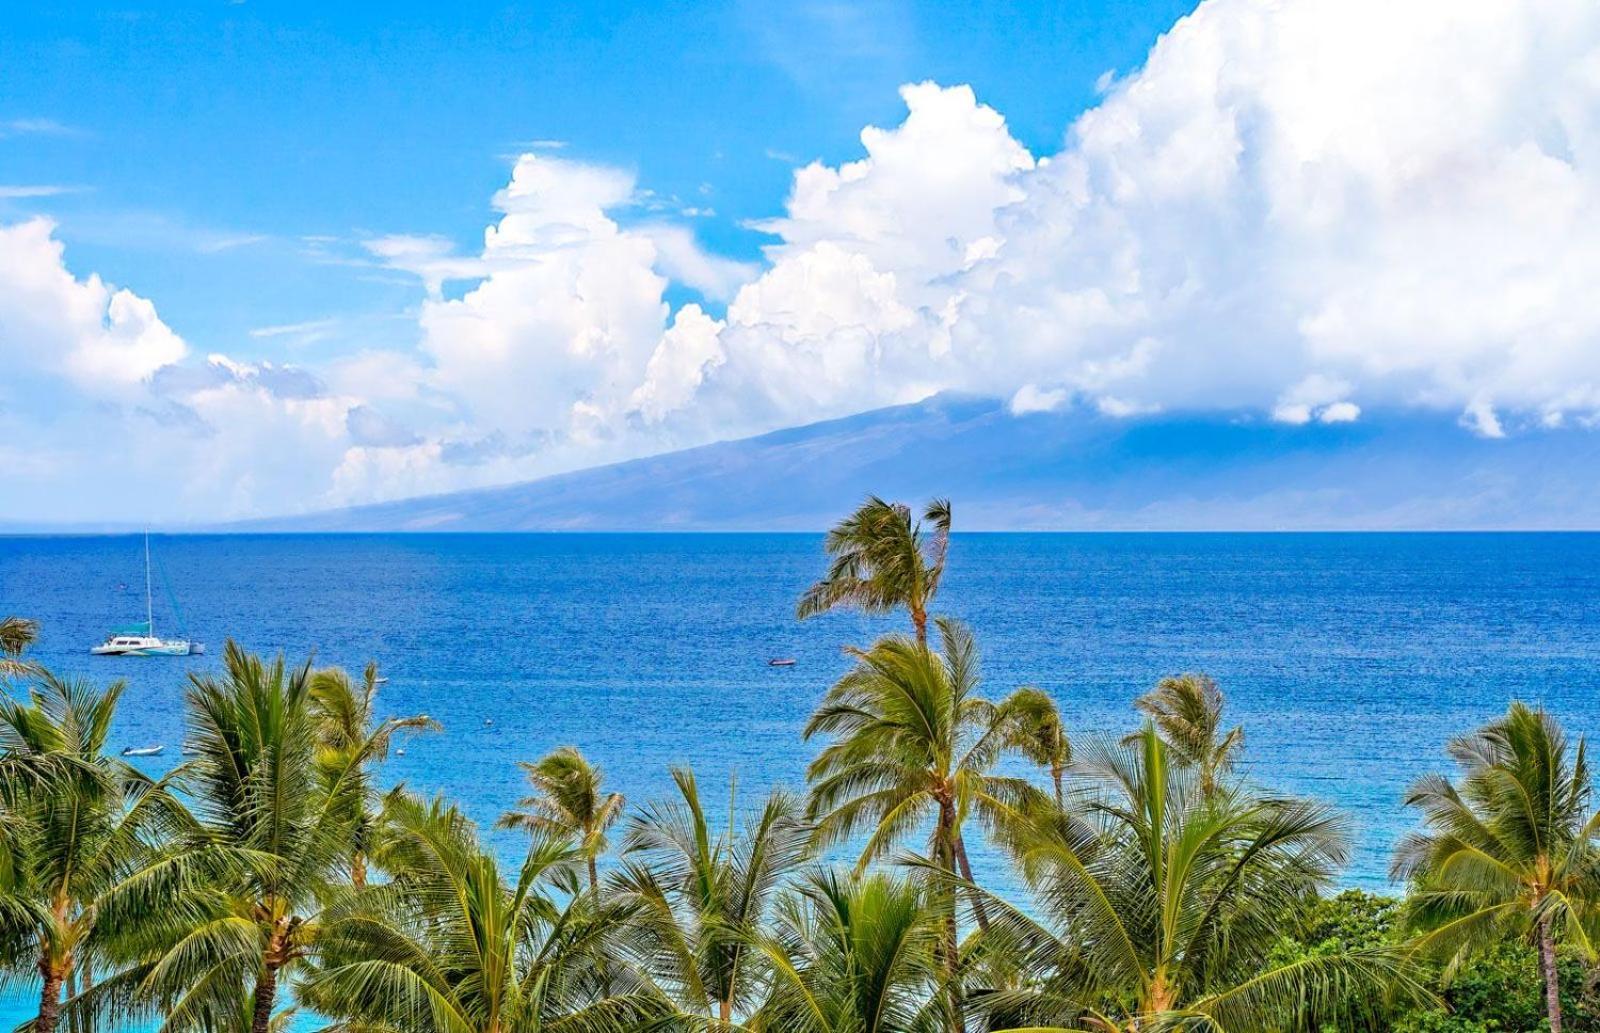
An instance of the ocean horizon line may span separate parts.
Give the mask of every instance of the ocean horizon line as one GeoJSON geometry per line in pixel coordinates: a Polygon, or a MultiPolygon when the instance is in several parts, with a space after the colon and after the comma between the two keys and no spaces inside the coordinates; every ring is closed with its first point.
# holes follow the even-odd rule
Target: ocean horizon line
{"type": "MultiPolygon", "coordinates": [[[[826,534],[826,528],[611,528],[460,530],[421,529],[255,530],[224,530],[211,527],[183,528],[131,526],[94,530],[77,530],[48,528],[16,530],[0,528],[0,539],[99,538],[122,538],[139,536],[229,538],[345,538],[386,537],[446,538],[499,537],[675,537],[772,536],[817,537],[826,534]]],[[[1600,527],[1444,527],[1348,528],[1334,527],[1278,528],[1225,527],[1213,528],[1134,528],[980,528],[951,532],[954,538],[985,536],[1218,536],[1222,535],[1279,536],[1425,536],[1600,535],[1600,527]]]]}

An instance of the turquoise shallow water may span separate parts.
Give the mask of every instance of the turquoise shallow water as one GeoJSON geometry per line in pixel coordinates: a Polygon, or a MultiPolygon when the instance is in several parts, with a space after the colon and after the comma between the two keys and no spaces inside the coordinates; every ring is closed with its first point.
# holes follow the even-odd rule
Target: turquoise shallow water
{"type": "MultiPolygon", "coordinates": [[[[143,762],[155,771],[177,761],[185,673],[217,666],[222,639],[356,667],[375,657],[391,679],[381,697],[387,710],[433,714],[446,732],[414,740],[389,771],[421,791],[447,791],[487,824],[521,791],[516,762],[570,742],[604,765],[613,784],[635,800],[668,790],[667,764],[692,760],[711,799],[734,773],[745,796],[779,781],[798,786],[812,748],[798,738],[803,719],[844,664],[840,645],[866,641],[895,622],[844,615],[796,623],[793,600],[824,566],[817,535],[159,536],[153,545],[194,635],[212,646],[205,658],[93,659],[87,647],[142,612],[142,542],[136,538],[0,538],[0,613],[30,614],[45,625],[36,658],[59,670],[128,681],[115,741],[167,744],[167,756],[143,762]],[[794,668],[768,668],[771,656],[795,656],[794,668]]],[[[1132,728],[1131,700],[1163,674],[1200,669],[1218,678],[1246,731],[1251,774],[1286,789],[1315,795],[1346,809],[1359,829],[1346,882],[1382,887],[1391,843],[1409,823],[1399,799],[1411,778],[1443,763],[1443,741],[1500,711],[1513,696],[1548,704],[1576,731],[1600,731],[1600,534],[1054,534],[958,535],[939,608],[969,620],[980,638],[991,693],[1031,682],[1056,694],[1074,731],[1132,728]]],[[[158,585],[157,626],[174,619],[158,585]]]]}

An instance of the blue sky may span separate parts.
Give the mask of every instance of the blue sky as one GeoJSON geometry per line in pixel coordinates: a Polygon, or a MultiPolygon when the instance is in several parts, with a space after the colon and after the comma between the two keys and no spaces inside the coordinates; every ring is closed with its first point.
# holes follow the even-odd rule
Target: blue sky
{"type": "Polygon", "coordinates": [[[10,5],[0,12],[0,456],[0,521],[186,521],[290,513],[510,482],[957,393],[1000,398],[1014,415],[1047,411],[1110,422],[1222,413],[1312,436],[1391,412],[1441,420],[1466,445],[1524,435],[1592,433],[1600,409],[1600,8],[1591,1],[1208,0],[1179,3],[717,3],[537,5],[297,5],[251,1],[148,6],[10,5]]]}
{"type": "MultiPolygon", "coordinates": [[[[73,263],[158,300],[163,318],[199,347],[252,357],[276,357],[250,330],[349,316],[356,339],[370,342],[408,332],[393,316],[416,301],[415,284],[308,259],[301,237],[437,233],[468,243],[480,236],[512,158],[538,141],[560,142],[560,155],[630,168],[664,204],[715,211],[692,222],[708,247],[749,260],[765,238],[743,224],[779,213],[794,166],[817,158],[833,164],[857,156],[861,127],[900,120],[899,84],[924,79],[969,84],[1006,114],[1017,138],[1040,150],[1057,147],[1071,119],[1092,101],[1101,74],[1134,66],[1188,2],[867,3],[296,4],[219,2],[124,6],[75,4],[10,5],[0,17],[1,121],[45,121],[63,128],[0,138],[0,167],[8,184],[69,187],[69,194],[1,202],[0,215],[45,211],[57,218],[73,263]]],[[[355,343],[323,339],[325,349],[355,343]]]]}

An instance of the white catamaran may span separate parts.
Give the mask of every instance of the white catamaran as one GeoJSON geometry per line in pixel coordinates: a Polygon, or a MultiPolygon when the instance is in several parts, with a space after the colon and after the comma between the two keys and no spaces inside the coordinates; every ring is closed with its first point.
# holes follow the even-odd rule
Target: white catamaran
{"type": "Polygon", "coordinates": [[[193,643],[186,639],[164,640],[156,635],[153,620],[153,600],[149,536],[147,532],[145,539],[147,618],[145,622],[113,631],[101,645],[91,647],[90,654],[97,655],[132,656],[185,656],[204,652],[203,644],[193,643]]]}

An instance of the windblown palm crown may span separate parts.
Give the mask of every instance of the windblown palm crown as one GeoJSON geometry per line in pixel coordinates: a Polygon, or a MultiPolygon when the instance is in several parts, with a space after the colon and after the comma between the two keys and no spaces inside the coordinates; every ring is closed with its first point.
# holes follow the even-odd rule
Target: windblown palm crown
{"type": "Polygon", "coordinates": [[[499,827],[519,829],[534,835],[568,837],[577,842],[585,858],[591,893],[599,893],[597,860],[607,849],[606,834],[623,813],[624,799],[620,793],[603,792],[603,773],[600,768],[589,763],[575,747],[561,747],[535,763],[521,763],[527,780],[536,792],[518,801],[517,809],[502,815],[499,827]]]}
{"type": "Polygon", "coordinates": [[[27,674],[33,667],[22,659],[24,653],[37,639],[39,628],[36,621],[16,616],[0,617],[0,676],[15,676],[27,674]]]}
{"type": "Polygon", "coordinates": [[[1208,792],[1215,789],[1221,777],[1231,769],[1243,743],[1243,728],[1237,726],[1224,732],[1222,725],[1224,697],[1214,680],[1198,673],[1163,678],[1155,688],[1137,699],[1134,705],[1148,716],[1178,762],[1196,768],[1201,788],[1208,792]]]}
{"type": "Polygon", "coordinates": [[[827,575],[804,593],[797,607],[797,616],[802,619],[839,607],[854,607],[869,613],[885,613],[904,606],[911,617],[919,642],[925,640],[928,610],[943,578],[951,525],[951,510],[948,500],[936,499],[924,511],[927,531],[906,506],[871,496],[863,505],[828,532],[823,547],[832,558],[827,575]]]}

